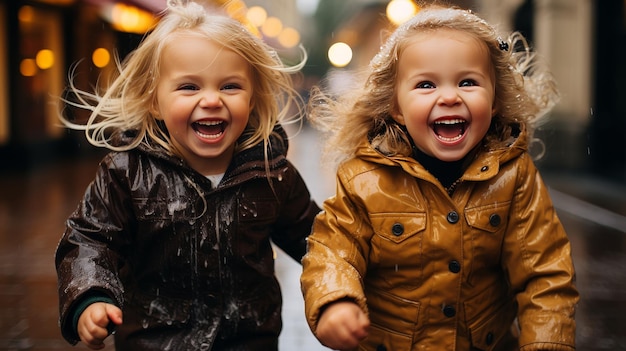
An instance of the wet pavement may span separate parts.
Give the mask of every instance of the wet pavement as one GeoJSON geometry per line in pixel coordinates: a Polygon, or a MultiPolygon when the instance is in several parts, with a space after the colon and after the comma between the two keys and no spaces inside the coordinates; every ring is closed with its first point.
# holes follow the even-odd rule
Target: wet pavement
{"type": "MultiPolygon", "coordinates": [[[[85,188],[93,176],[99,159],[91,157],[63,161],[24,172],[0,173],[0,350],[82,350],[87,348],[82,345],[71,347],[61,338],[57,324],[58,309],[56,290],[56,276],[53,260],[54,250],[64,228],[64,220],[73,211],[85,188]]],[[[577,315],[577,351],[626,350],[626,186],[613,184],[579,174],[569,175],[544,172],[544,178],[550,187],[557,210],[571,241],[581,299],[577,315]]],[[[299,288],[300,265],[278,250],[276,269],[283,290],[284,302],[283,318],[284,327],[280,342],[281,350],[317,351],[328,350],[320,345],[311,334],[304,320],[302,299],[299,288]]],[[[330,170],[320,166],[319,140],[314,132],[305,129],[291,141],[290,157],[305,178],[316,200],[320,203],[334,191],[334,177],[330,170]]],[[[114,350],[109,341],[107,350],[114,350]]]]}

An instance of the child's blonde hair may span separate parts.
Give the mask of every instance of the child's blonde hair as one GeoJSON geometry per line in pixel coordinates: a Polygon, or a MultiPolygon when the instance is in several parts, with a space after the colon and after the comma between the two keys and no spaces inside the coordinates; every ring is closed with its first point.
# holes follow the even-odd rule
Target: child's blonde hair
{"type": "Polygon", "coordinates": [[[236,148],[236,152],[249,148],[263,141],[267,147],[269,139],[277,123],[287,121],[291,117],[299,118],[302,105],[300,97],[293,87],[290,74],[300,71],[306,60],[306,54],[303,50],[300,62],[292,66],[284,65],[275,50],[247,30],[240,22],[221,14],[209,14],[208,9],[192,1],[168,0],[166,12],[155,27],[143,40],[138,47],[121,62],[117,61],[117,69],[109,85],[93,93],[81,90],[75,86],[71,76],[68,90],[72,97],[63,100],[66,104],[91,111],[86,124],[75,123],[61,116],[62,122],[71,129],[84,130],[89,142],[96,146],[121,151],[132,149],[142,144],[150,148],[160,145],[172,154],[177,154],[163,123],[159,122],[155,114],[157,110],[156,90],[160,77],[161,58],[164,48],[181,33],[201,36],[220,44],[244,58],[252,67],[253,106],[246,131],[253,129],[236,148]],[[119,143],[119,136],[128,131],[132,131],[130,141],[119,143]]]}
{"type": "Polygon", "coordinates": [[[523,36],[518,33],[511,34],[506,41],[502,40],[494,28],[481,18],[466,10],[436,6],[430,6],[423,9],[393,32],[379,52],[370,63],[364,85],[335,99],[318,88],[313,91],[309,106],[309,118],[319,129],[329,132],[329,138],[326,144],[326,151],[337,163],[354,155],[358,145],[367,137],[374,147],[386,155],[411,155],[411,144],[405,130],[391,117],[396,105],[395,87],[397,79],[398,60],[407,44],[415,33],[440,29],[452,29],[473,35],[486,44],[495,76],[495,99],[497,114],[493,118],[491,127],[485,141],[492,146],[508,141],[520,128],[526,128],[530,139],[541,117],[552,108],[558,99],[556,85],[546,66],[537,59],[523,36]]]}

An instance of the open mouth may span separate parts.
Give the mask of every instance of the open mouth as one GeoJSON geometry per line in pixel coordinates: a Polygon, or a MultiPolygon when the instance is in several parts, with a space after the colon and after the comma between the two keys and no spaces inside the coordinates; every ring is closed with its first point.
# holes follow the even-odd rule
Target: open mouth
{"type": "Polygon", "coordinates": [[[192,127],[194,130],[200,137],[208,139],[216,139],[220,137],[224,132],[226,124],[224,121],[201,121],[192,123],[192,127]]]}
{"type": "Polygon", "coordinates": [[[457,119],[441,119],[434,122],[432,126],[434,132],[440,140],[447,142],[453,142],[461,139],[466,131],[467,123],[465,120],[456,118],[457,119]]]}

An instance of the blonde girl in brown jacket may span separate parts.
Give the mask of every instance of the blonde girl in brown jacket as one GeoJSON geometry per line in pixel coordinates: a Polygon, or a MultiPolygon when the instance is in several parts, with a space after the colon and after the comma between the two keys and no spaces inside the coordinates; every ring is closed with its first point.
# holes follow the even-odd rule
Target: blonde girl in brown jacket
{"type": "Polygon", "coordinates": [[[530,50],[520,33],[502,40],[493,27],[474,14],[457,8],[427,7],[393,33],[371,63],[364,87],[335,99],[318,91],[312,97],[311,121],[330,134],[327,145],[341,163],[337,171],[337,194],[326,201],[308,240],[308,252],[303,261],[302,286],[309,325],[322,344],[338,350],[575,350],[575,309],[579,296],[575,287],[569,240],[556,214],[546,188],[528,152],[533,130],[542,116],[552,108],[558,96],[552,76],[530,50]]]}

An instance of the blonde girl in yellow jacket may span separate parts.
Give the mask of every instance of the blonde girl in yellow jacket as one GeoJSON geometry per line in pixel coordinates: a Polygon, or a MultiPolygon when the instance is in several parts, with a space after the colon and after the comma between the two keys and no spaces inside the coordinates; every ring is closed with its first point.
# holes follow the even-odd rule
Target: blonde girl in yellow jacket
{"type": "Polygon", "coordinates": [[[328,148],[339,162],[336,195],[325,201],[324,210],[316,219],[303,262],[302,286],[309,325],[322,344],[337,350],[575,350],[575,307],[578,300],[569,241],[555,212],[547,190],[528,151],[533,131],[542,116],[552,108],[558,96],[552,77],[518,32],[503,40],[491,25],[472,13],[457,8],[428,7],[397,29],[371,62],[364,86],[336,99],[318,90],[312,95],[310,120],[323,130],[329,131],[328,148]]]}

